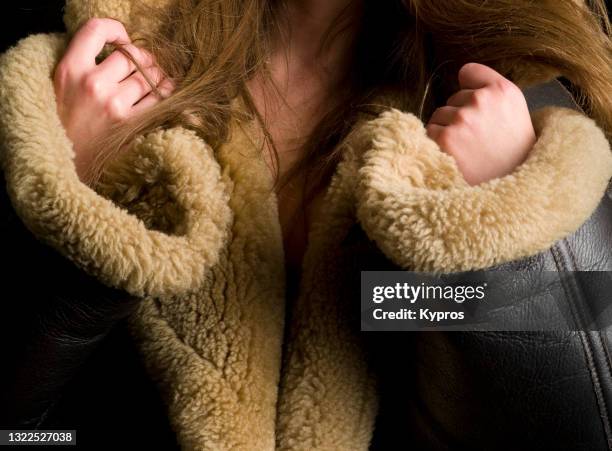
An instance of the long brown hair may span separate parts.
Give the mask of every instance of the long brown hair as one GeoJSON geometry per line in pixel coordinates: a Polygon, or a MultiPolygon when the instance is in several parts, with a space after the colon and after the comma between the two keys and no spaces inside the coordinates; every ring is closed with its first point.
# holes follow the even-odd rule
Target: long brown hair
{"type": "MultiPolygon", "coordinates": [[[[574,89],[583,108],[612,138],[612,51],[609,20],[603,0],[591,0],[587,5],[580,0],[362,0],[364,11],[351,68],[346,75],[343,92],[337,92],[339,101],[321,120],[306,142],[302,160],[291,169],[285,180],[305,172],[310,179],[309,188],[314,192],[327,181],[340,157],[339,144],[352,128],[360,115],[376,115],[384,106],[377,100],[388,99],[385,104],[413,112],[425,120],[456,88],[456,73],[461,65],[471,61],[487,64],[520,84],[550,73],[566,78],[574,89]]],[[[174,0],[172,7],[156,9],[136,3],[142,14],[159,26],[145,32],[133,29],[136,44],[152,52],[160,66],[178,86],[172,95],[141,115],[119,126],[100,142],[98,157],[91,173],[92,184],[110,157],[135,137],[158,127],[180,125],[193,129],[214,148],[227,139],[232,100],[239,98],[261,125],[271,150],[274,145],[246,87],[250,78],[264,67],[263,63],[278,30],[285,0],[174,0]]]]}

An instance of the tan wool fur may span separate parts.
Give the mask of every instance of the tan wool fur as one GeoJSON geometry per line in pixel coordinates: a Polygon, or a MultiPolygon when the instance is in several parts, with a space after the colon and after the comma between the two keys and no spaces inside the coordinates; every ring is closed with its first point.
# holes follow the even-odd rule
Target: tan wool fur
{"type": "MultiPolygon", "coordinates": [[[[156,382],[182,450],[366,451],[372,434],[378,403],[375,378],[368,366],[360,336],[350,319],[359,300],[346,298],[345,289],[353,279],[350,252],[339,245],[356,223],[387,257],[402,268],[445,272],[484,268],[540,252],[577,229],[594,211],[612,175],[612,156],[608,142],[592,120],[574,111],[550,107],[533,115],[538,140],[527,161],[508,176],[472,187],[463,180],[453,160],[428,139],[422,122],[410,114],[391,109],[374,120],[360,124],[343,144],[344,156],[327,191],[323,207],[310,232],[298,299],[285,320],[285,275],[282,237],[272,177],[261,155],[261,144],[255,123],[232,120],[229,142],[213,150],[193,132],[178,127],[142,136],[110,166],[94,190],[79,181],[74,167],[72,146],[56,113],[52,73],[68,41],[64,34],[30,36],[0,58],[0,160],[13,206],[31,232],[106,284],[144,298],[129,324],[150,377],[156,382]]],[[[68,0],[65,19],[71,33],[92,14],[117,18],[132,28],[143,25],[130,16],[130,0],[68,0]]]]}

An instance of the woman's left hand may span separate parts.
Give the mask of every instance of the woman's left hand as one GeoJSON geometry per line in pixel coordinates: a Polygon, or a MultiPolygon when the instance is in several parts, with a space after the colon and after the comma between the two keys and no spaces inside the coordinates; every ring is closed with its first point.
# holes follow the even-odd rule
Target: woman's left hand
{"type": "Polygon", "coordinates": [[[436,109],[427,126],[427,135],[436,142],[443,151],[454,157],[461,172],[468,183],[474,185],[509,174],[524,161],[536,141],[536,137],[525,98],[521,90],[513,83],[497,72],[487,66],[470,62],[462,67],[458,75],[461,90],[449,98],[446,106],[436,109]]]}

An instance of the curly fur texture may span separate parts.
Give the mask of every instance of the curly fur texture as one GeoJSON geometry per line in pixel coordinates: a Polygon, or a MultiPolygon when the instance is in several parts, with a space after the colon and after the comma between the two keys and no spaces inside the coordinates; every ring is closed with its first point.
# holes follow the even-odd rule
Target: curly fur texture
{"type": "Polygon", "coordinates": [[[231,215],[222,184],[214,182],[220,178],[218,163],[214,159],[209,148],[192,133],[178,129],[158,133],[139,140],[133,148],[139,160],[132,160],[133,173],[137,174],[141,164],[146,171],[146,159],[154,158],[171,186],[173,200],[184,212],[179,234],[168,234],[147,228],[143,222],[80,182],[74,168],[72,143],[67,138],[56,111],[54,89],[51,75],[58,58],[65,46],[67,39],[58,35],[28,37],[3,56],[0,65],[0,131],[4,147],[1,161],[6,175],[10,195],[16,209],[29,229],[90,273],[108,284],[138,296],[149,295],[155,296],[193,290],[203,281],[205,269],[214,264],[226,234],[225,229],[231,215]]]}
{"type": "Polygon", "coordinates": [[[527,160],[510,175],[470,188],[463,179],[453,159],[440,151],[436,144],[427,137],[423,124],[416,117],[395,110],[387,112],[365,126],[362,138],[368,143],[359,172],[360,178],[357,188],[358,217],[364,229],[386,255],[403,268],[415,270],[449,272],[482,269],[537,253],[573,232],[586,221],[600,201],[612,173],[612,154],[605,136],[593,121],[576,112],[560,108],[548,108],[537,112],[532,117],[538,140],[527,160]]]}
{"type": "MultiPolygon", "coordinates": [[[[124,24],[129,32],[144,28],[152,28],[156,26],[146,15],[140,15],[134,12],[133,3],[131,0],[66,0],[64,19],[67,28],[68,34],[72,35],[87,19],[94,17],[104,17],[116,19],[124,24]]],[[[138,0],[140,4],[163,8],[171,5],[173,0],[138,0]]]]}
{"type": "MultiPolygon", "coordinates": [[[[72,147],[56,114],[51,73],[67,42],[63,35],[29,37],[0,59],[0,104],[1,162],[15,209],[33,233],[104,282],[144,297],[129,323],[151,378],[156,381],[181,447],[186,450],[322,450],[367,450],[376,418],[378,401],[374,376],[370,373],[358,331],[350,321],[354,298],[346,293],[355,273],[350,252],[339,245],[357,221],[390,259],[406,268],[443,271],[482,268],[537,252],[576,229],[592,212],[605,191],[612,169],[609,144],[591,120],[565,109],[547,109],[533,116],[539,139],[528,160],[512,174],[472,188],[465,183],[451,158],[426,137],[423,125],[412,115],[392,110],[356,128],[345,144],[344,159],[339,165],[309,235],[299,295],[294,302],[285,337],[285,274],[282,235],[272,177],[260,153],[262,147],[254,124],[232,121],[229,143],[212,150],[192,133],[180,128],[155,132],[139,138],[133,147],[110,166],[95,191],[80,183],[74,168],[72,147]]],[[[65,15],[71,32],[92,12],[131,22],[129,1],[69,0],[65,15]]]]}

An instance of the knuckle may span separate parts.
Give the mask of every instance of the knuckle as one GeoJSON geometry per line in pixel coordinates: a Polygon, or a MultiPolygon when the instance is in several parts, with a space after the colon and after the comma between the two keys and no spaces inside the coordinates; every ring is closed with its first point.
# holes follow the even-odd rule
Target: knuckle
{"type": "Polygon", "coordinates": [[[154,61],[152,56],[147,52],[142,49],[131,44],[127,44],[122,46],[122,50],[124,50],[120,52],[121,55],[132,68],[139,67],[143,69],[148,68],[154,65],[154,61]]]}
{"type": "Polygon", "coordinates": [[[71,65],[64,60],[62,60],[56,67],[54,74],[54,83],[57,85],[64,85],[71,79],[72,71],[71,65]]]}
{"type": "Polygon", "coordinates": [[[97,74],[90,74],[83,78],[83,89],[86,95],[91,98],[99,100],[103,98],[103,87],[104,83],[97,74]]]}
{"type": "Polygon", "coordinates": [[[154,64],[154,59],[152,54],[144,49],[136,46],[132,46],[131,51],[132,51],[132,55],[136,60],[140,62],[140,64],[146,67],[153,66],[154,64]]]}
{"type": "Polygon", "coordinates": [[[469,62],[465,64],[459,69],[459,74],[462,75],[468,74],[475,70],[478,66],[478,63],[469,62]]]}
{"type": "Polygon", "coordinates": [[[127,31],[124,24],[120,21],[115,19],[107,18],[105,20],[107,24],[114,26],[122,32],[127,34],[127,31]]]}
{"type": "Polygon", "coordinates": [[[164,79],[165,78],[165,74],[164,73],[160,68],[155,68],[153,74],[153,81],[157,84],[155,85],[160,85],[164,79]]]}
{"type": "MultiPolygon", "coordinates": [[[[138,86],[139,90],[143,92],[146,92],[151,90],[152,88],[144,74],[139,74],[139,75],[136,79],[138,86]]],[[[148,74],[148,78],[154,81],[153,77],[149,76],[148,74]]]]}
{"type": "Polygon", "coordinates": [[[109,18],[90,18],[83,24],[82,29],[84,31],[88,34],[96,34],[103,33],[107,30],[116,27],[125,32],[125,28],[123,24],[117,20],[109,18]]]}
{"type": "Polygon", "coordinates": [[[469,71],[472,66],[472,63],[466,63],[461,66],[459,70],[459,73],[465,73],[463,72],[469,71]]]}
{"type": "Polygon", "coordinates": [[[472,105],[476,106],[477,107],[482,107],[488,104],[488,103],[490,99],[490,91],[486,89],[477,89],[473,94],[471,100],[472,105]]]}
{"type": "Polygon", "coordinates": [[[136,68],[129,55],[133,55],[132,52],[127,49],[126,50],[126,46],[121,46],[120,45],[121,49],[117,48],[112,55],[114,59],[121,62],[129,67],[129,70],[132,71],[136,68]]]}
{"type": "Polygon", "coordinates": [[[82,28],[86,31],[91,33],[95,33],[100,31],[104,26],[104,20],[100,18],[89,18],[84,24],[82,28]]]}
{"type": "Polygon", "coordinates": [[[106,24],[117,27],[119,29],[123,31],[126,31],[126,29],[124,25],[121,21],[114,19],[110,18],[106,18],[102,20],[104,20],[106,24]]]}
{"type": "Polygon", "coordinates": [[[165,98],[169,96],[173,93],[176,88],[175,83],[171,80],[166,78],[162,80],[158,88],[160,92],[163,96],[165,98]]]}
{"type": "Polygon", "coordinates": [[[453,152],[453,145],[452,145],[454,138],[454,134],[452,128],[447,127],[440,132],[436,140],[439,147],[447,152],[453,152]]]}
{"type": "Polygon", "coordinates": [[[439,117],[440,113],[440,108],[436,108],[431,115],[431,121],[435,122],[438,117],[439,117]]]}
{"type": "Polygon", "coordinates": [[[472,121],[472,118],[470,113],[468,109],[464,108],[460,108],[456,113],[454,122],[457,124],[462,125],[470,125],[472,121]]]}
{"type": "Polygon", "coordinates": [[[105,104],[105,111],[108,117],[112,120],[118,121],[127,118],[127,112],[123,102],[119,96],[115,96],[108,99],[105,104]]]}
{"type": "Polygon", "coordinates": [[[506,95],[516,95],[518,90],[520,92],[519,88],[513,83],[505,78],[501,78],[495,82],[495,87],[501,94],[506,95]]]}

